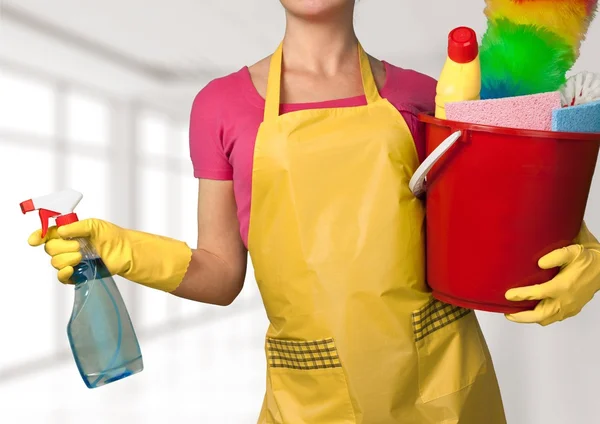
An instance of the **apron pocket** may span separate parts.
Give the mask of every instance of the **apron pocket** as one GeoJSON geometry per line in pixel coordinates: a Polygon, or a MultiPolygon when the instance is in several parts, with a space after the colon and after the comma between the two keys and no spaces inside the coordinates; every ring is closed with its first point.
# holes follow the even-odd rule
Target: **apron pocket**
{"type": "Polygon", "coordinates": [[[473,384],[481,373],[485,373],[486,358],[480,335],[480,329],[475,313],[471,310],[447,304],[434,299],[418,310],[412,313],[412,323],[418,358],[418,379],[420,395],[423,402],[428,402],[457,392],[473,384]]]}
{"type": "Polygon", "coordinates": [[[266,348],[268,363],[268,371],[272,393],[277,407],[285,424],[354,424],[356,421],[344,371],[333,339],[325,339],[310,341],[301,341],[266,338],[266,348]]]}

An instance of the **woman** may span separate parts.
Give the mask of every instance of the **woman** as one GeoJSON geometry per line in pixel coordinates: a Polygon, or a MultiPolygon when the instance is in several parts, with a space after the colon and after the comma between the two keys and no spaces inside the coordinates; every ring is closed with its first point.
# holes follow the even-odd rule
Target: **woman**
{"type": "MultiPolygon", "coordinates": [[[[199,246],[193,250],[181,241],[124,229],[103,221],[91,219],[52,230],[43,241],[38,231],[29,238],[32,246],[44,243],[62,282],[68,282],[80,258],[77,242],[63,239],[88,235],[112,272],[138,283],[204,303],[228,305],[240,294],[245,276],[248,248],[270,323],[266,341],[268,368],[267,390],[259,423],[436,423],[505,424],[502,402],[490,356],[474,312],[433,300],[425,282],[423,223],[423,204],[411,194],[407,183],[424,156],[423,133],[415,114],[434,109],[435,81],[421,74],[395,67],[366,55],[358,43],[353,26],[354,0],[282,0],[288,21],[283,43],[271,57],[211,83],[196,96],[191,115],[190,148],[199,187],[199,246]]],[[[531,296],[518,291],[514,296],[531,296]]]]}

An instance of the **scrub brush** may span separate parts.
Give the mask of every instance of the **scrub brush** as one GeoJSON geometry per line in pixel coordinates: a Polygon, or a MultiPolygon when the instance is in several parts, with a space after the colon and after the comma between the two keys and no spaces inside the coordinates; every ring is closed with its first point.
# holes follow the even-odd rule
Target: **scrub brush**
{"type": "Polygon", "coordinates": [[[481,57],[482,84],[481,99],[489,99],[536,94],[557,91],[566,83],[566,74],[573,66],[579,56],[581,44],[594,17],[598,4],[598,0],[486,0],[485,14],[488,19],[488,28],[481,41],[480,53],[481,57]]]}
{"type": "Polygon", "coordinates": [[[600,73],[582,72],[570,77],[560,90],[562,106],[566,107],[589,103],[600,100],[600,73]]]}

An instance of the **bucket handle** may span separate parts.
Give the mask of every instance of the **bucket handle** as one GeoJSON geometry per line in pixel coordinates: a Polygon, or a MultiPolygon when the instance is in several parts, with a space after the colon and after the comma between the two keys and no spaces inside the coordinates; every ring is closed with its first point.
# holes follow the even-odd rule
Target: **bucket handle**
{"type": "Polygon", "coordinates": [[[445,153],[458,141],[462,135],[462,131],[458,130],[443,141],[437,148],[433,150],[416,170],[409,183],[409,188],[417,198],[426,192],[426,184],[427,174],[445,153]]]}

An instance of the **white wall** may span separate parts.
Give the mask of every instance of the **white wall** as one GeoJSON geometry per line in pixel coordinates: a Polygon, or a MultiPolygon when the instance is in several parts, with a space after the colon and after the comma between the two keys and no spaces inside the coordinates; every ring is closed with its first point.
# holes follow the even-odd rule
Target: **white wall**
{"type": "MultiPolygon", "coordinates": [[[[169,408],[176,408],[183,416],[178,422],[252,423],[258,411],[264,388],[262,340],[266,322],[250,270],[243,297],[229,309],[213,308],[173,298],[119,281],[140,336],[147,369],[138,376],[92,392],[82,385],[68,352],[65,329],[72,301],[71,289],[58,284],[43,250],[28,247],[25,239],[38,225],[36,216],[22,216],[17,204],[26,198],[70,185],[86,194],[78,211],[81,217],[93,216],[194,242],[196,188],[186,150],[187,113],[191,99],[204,82],[166,88],[121,70],[5,22],[0,52],[4,64],[0,83],[0,220],[4,225],[0,247],[3,289],[0,304],[0,422],[20,423],[29,418],[43,423],[96,422],[162,422],[173,415],[169,408]]],[[[479,314],[496,364],[510,424],[599,423],[595,387],[600,375],[597,359],[600,341],[595,323],[600,321],[600,306],[596,299],[577,317],[547,328],[514,324],[495,314],[479,314]]],[[[464,23],[484,32],[483,0],[424,0],[419,2],[362,0],[357,13],[357,29],[367,51],[392,63],[437,76],[443,62],[447,31],[464,23]]],[[[600,20],[592,27],[575,70],[600,70],[596,53],[600,48],[600,20]]],[[[233,33],[224,32],[213,37],[233,37],[213,59],[233,72],[238,64],[232,46],[246,47],[233,33]]],[[[586,218],[593,233],[600,234],[600,182],[595,179],[586,218]]],[[[284,26],[273,18],[263,25],[270,36],[255,50],[257,58],[268,53],[284,26]]],[[[282,15],[274,6],[265,6],[272,18],[282,15]]],[[[226,15],[215,15],[213,19],[227,19],[226,15]]]]}

